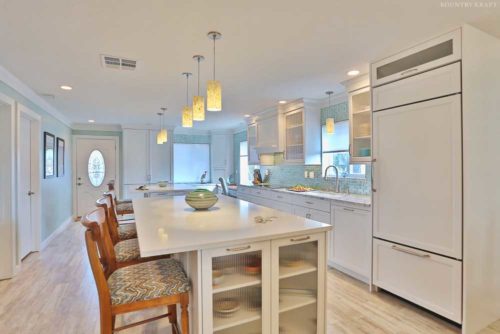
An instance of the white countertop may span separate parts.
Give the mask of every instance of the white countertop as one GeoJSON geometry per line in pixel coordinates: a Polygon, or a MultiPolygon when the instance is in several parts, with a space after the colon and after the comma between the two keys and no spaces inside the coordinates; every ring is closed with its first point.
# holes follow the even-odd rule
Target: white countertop
{"type": "Polygon", "coordinates": [[[176,183],[168,183],[166,187],[161,187],[157,184],[153,184],[147,185],[145,190],[140,190],[136,189],[136,191],[144,193],[159,193],[178,192],[182,192],[191,191],[197,189],[206,189],[212,191],[216,188],[217,184],[192,184],[186,183],[188,184],[176,183]]]}
{"type": "Polygon", "coordinates": [[[356,204],[369,207],[371,204],[371,196],[367,195],[350,194],[344,193],[339,193],[317,190],[310,191],[306,192],[295,192],[288,190],[285,188],[273,188],[254,186],[250,186],[240,185],[237,187],[248,187],[256,189],[260,189],[281,192],[296,195],[313,197],[331,200],[339,202],[343,202],[349,204],[356,204]]]}
{"type": "Polygon", "coordinates": [[[330,225],[250,203],[226,196],[219,196],[219,201],[209,211],[196,211],[186,204],[183,197],[177,196],[169,198],[142,198],[133,200],[135,217],[141,256],[145,257],[197,250],[228,245],[233,245],[264,240],[270,240],[279,238],[327,231],[331,229],[330,225]],[[268,217],[272,216],[276,217],[273,221],[265,223],[256,223],[253,219],[257,216],[268,217]]]}

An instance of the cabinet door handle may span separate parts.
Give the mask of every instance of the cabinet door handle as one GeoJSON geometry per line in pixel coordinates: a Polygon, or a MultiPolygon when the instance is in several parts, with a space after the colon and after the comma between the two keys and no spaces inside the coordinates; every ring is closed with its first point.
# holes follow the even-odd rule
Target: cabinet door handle
{"type": "Polygon", "coordinates": [[[392,245],[391,249],[402,252],[419,257],[424,258],[429,258],[430,256],[429,254],[425,254],[413,251],[410,250],[405,248],[401,248],[395,245],[392,245]]]}
{"type": "Polygon", "coordinates": [[[277,197],[278,199],[282,199],[283,197],[278,195],[277,197]]]}
{"type": "Polygon", "coordinates": [[[315,204],[314,203],[309,201],[307,201],[304,203],[311,205],[315,204]]]}
{"type": "Polygon", "coordinates": [[[347,208],[343,207],[344,212],[345,211],[353,212],[356,210],[349,208],[347,208]]]}
{"type": "Polygon", "coordinates": [[[306,218],[309,218],[307,219],[311,218],[311,214],[309,213],[307,213],[306,216],[306,218]]]}
{"type": "Polygon", "coordinates": [[[251,245],[249,245],[247,246],[231,248],[227,248],[226,251],[229,252],[233,252],[247,250],[251,248],[251,245]]]}
{"type": "Polygon", "coordinates": [[[402,71],[400,75],[403,76],[404,76],[411,73],[419,71],[418,70],[418,68],[415,68],[407,70],[403,72],[402,71]]]}
{"type": "Polygon", "coordinates": [[[289,240],[292,242],[296,242],[308,240],[310,239],[310,236],[304,236],[306,237],[292,238],[289,240]]]}

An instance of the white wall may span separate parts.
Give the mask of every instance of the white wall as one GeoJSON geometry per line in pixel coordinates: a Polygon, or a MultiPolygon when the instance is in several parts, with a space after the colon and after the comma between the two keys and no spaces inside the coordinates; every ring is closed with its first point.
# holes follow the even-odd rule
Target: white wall
{"type": "Polygon", "coordinates": [[[500,40],[471,26],[464,26],[463,33],[463,150],[464,164],[463,168],[464,210],[464,333],[475,333],[500,317],[500,179],[498,171],[500,164],[500,40]]]}
{"type": "Polygon", "coordinates": [[[13,124],[14,120],[14,106],[6,104],[2,101],[2,96],[0,93],[0,155],[1,159],[0,164],[0,279],[13,277],[15,264],[14,243],[13,245],[15,212],[13,209],[13,183],[15,175],[13,160],[14,144],[13,124]]]}

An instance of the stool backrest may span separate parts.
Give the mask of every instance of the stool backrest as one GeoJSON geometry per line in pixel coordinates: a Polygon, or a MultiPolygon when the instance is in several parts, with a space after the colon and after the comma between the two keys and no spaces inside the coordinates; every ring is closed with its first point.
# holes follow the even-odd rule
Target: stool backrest
{"type": "Polygon", "coordinates": [[[228,195],[228,189],[226,180],[222,177],[220,177],[219,180],[221,184],[222,192],[223,195],[228,195]]]}
{"type": "Polygon", "coordinates": [[[119,237],[118,226],[118,222],[115,210],[112,204],[112,198],[108,195],[103,196],[105,197],[99,198],[96,202],[96,206],[104,209],[106,214],[106,222],[108,226],[109,233],[113,244],[114,245],[120,241],[119,237]]]}
{"type": "Polygon", "coordinates": [[[85,239],[88,257],[96,284],[98,292],[100,307],[111,307],[111,300],[107,279],[111,273],[108,268],[107,261],[106,250],[101,237],[103,233],[101,226],[106,227],[106,224],[98,224],[105,220],[105,212],[101,207],[82,217],[82,224],[87,228],[85,232],[85,239]]]}

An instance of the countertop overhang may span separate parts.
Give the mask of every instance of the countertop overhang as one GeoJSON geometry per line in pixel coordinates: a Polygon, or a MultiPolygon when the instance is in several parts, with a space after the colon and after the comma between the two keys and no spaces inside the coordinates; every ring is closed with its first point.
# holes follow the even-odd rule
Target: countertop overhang
{"type": "Polygon", "coordinates": [[[134,199],[133,204],[141,256],[146,257],[198,250],[281,238],[328,231],[332,229],[331,225],[326,224],[226,196],[219,196],[219,201],[211,209],[203,211],[197,211],[188,206],[181,195],[168,198],[148,198],[134,199]],[[263,223],[254,222],[256,216],[267,217],[274,217],[271,222],[263,223]]]}

